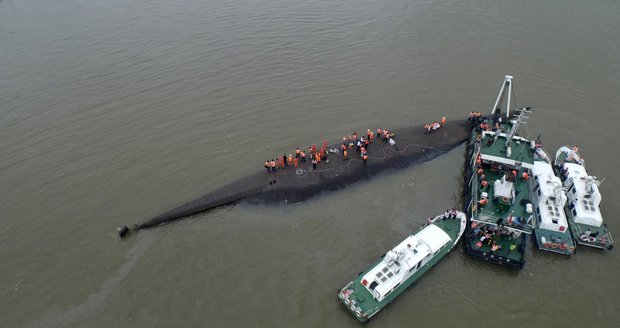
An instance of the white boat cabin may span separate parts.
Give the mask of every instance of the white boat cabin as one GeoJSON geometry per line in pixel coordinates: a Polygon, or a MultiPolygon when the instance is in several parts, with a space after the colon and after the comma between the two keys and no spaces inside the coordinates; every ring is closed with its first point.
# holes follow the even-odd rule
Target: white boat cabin
{"type": "Polygon", "coordinates": [[[576,223],[600,227],[603,221],[599,207],[601,200],[601,196],[596,178],[588,175],[585,169],[582,165],[571,163],[564,163],[562,166],[562,173],[565,177],[564,186],[566,189],[569,202],[569,210],[572,211],[573,219],[576,223]]]}
{"type": "Polygon", "coordinates": [[[568,227],[568,223],[563,208],[567,201],[567,197],[562,187],[562,183],[560,179],[554,175],[553,169],[550,163],[541,161],[535,161],[533,166],[532,173],[533,177],[532,182],[533,189],[536,199],[536,203],[537,224],[539,228],[554,231],[564,232],[568,227]]]}
{"type": "Polygon", "coordinates": [[[432,224],[426,227],[415,235],[411,235],[391,250],[387,252],[382,261],[366,273],[362,278],[362,284],[373,296],[377,301],[381,301],[431,259],[440,250],[452,241],[449,236],[440,228],[432,224]]]}

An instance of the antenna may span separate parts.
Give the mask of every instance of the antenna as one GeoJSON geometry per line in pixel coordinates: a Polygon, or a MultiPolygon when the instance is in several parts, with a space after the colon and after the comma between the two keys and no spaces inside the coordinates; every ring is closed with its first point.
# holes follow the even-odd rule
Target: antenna
{"type": "Polygon", "coordinates": [[[513,122],[511,129],[507,137],[507,139],[505,145],[507,147],[509,146],[520,124],[525,124],[525,119],[530,118],[526,116],[525,115],[530,112],[530,107],[525,107],[527,108],[517,109],[515,110],[519,113],[517,117],[513,122]]]}

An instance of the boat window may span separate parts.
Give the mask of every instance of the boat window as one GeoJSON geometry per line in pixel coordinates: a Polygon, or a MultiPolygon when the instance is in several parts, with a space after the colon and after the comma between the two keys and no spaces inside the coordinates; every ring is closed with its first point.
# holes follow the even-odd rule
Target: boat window
{"type": "Polygon", "coordinates": [[[388,272],[387,277],[390,278],[394,275],[392,272],[388,272]]]}
{"type": "Polygon", "coordinates": [[[380,278],[381,282],[385,282],[388,278],[384,276],[380,278]]]}
{"type": "Polygon", "coordinates": [[[388,272],[388,268],[386,267],[385,266],[382,270],[383,274],[384,273],[388,272]]]}
{"type": "Polygon", "coordinates": [[[378,282],[374,281],[370,284],[369,289],[372,290],[373,290],[378,286],[378,282]]]}
{"type": "Polygon", "coordinates": [[[539,188],[537,191],[537,195],[540,196],[541,194],[541,192],[539,188]]]}

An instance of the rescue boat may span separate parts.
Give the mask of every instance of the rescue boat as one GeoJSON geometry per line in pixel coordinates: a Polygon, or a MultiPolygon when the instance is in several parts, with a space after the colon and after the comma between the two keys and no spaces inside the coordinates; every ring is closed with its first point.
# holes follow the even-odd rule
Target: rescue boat
{"type": "Polygon", "coordinates": [[[359,321],[364,322],[368,320],[402,293],[440,260],[457,244],[465,229],[466,223],[466,214],[460,211],[455,211],[449,214],[437,216],[431,219],[414,234],[410,235],[383,256],[344,287],[338,291],[338,298],[359,321]]]}
{"type": "Polygon", "coordinates": [[[554,173],[549,156],[540,145],[537,144],[534,155],[534,163],[532,171],[533,178],[529,179],[534,207],[535,224],[534,233],[534,240],[538,248],[542,250],[566,255],[570,255],[574,253],[576,244],[571,236],[567,219],[564,211],[564,207],[567,201],[567,197],[560,180],[554,173]]]}
{"type": "Polygon", "coordinates": [[[599,189],[600,181],[594,176],[588,174],[585,168],[585,164],[582,156],[578,153],[578,149],[575,147],[562,146],[557,150],[554,163],[554,167],[562,182],[568,196],[568,200],[564,208],[573,238],[578,244],[601,249],[612,249],[614,244],[612,237],[605,224],[599,207],[601,200],[601,195],[599,189]]]}
{"type": "Polygon", "coordinates": [[[517,134],[519,126],[525,123],[530,108],[511,109],[512,83],[513,76],[506,75],[490,117],[476,116],[469,117],[474,127],[467,146],[465,185],[465,210],[469,217],[465,243],[466,251],[471,257],[516,269],[521,269],[525,262],[526,235],[531,234],[533,230],[533,210],[528,183],[521,178],[523,172],[530,172],[534,164],[534,143],[517,134]],[[505,115],[503,117],[501,107],[505,104],[505,115]]]}

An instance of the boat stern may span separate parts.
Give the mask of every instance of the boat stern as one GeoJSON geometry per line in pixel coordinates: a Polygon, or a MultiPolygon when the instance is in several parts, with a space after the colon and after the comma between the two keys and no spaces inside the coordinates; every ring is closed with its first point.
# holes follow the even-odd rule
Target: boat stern
{"type": "Polygon", "coordinates": [[[369,320],[371,316],[375,314],[376,310],[372,313],[360,305],[360,300],[356,298],[355,289],[355,281],[352,281],[343,288],[339,290],[337,294],[338,298],[345,306],[356,318],[359,322],[365,322],[369,320]]]}

